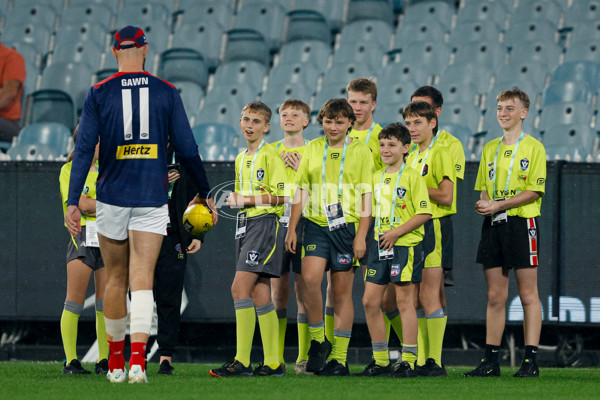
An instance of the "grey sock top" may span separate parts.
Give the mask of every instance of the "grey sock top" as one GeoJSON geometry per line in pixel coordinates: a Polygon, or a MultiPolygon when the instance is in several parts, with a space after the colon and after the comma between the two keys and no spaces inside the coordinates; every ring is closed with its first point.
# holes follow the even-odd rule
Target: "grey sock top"
{"type": "Polygon", "coordinates": [[[65,300],[64,305],[64,309],[73,313],[80,316],[83,310],[84,304],[76,303],[71,301],[65,300]]]}
{"type": "Polygon", "coordinates": [[[256,306],[256,311],[257,315],[264,315],[270,312],[275,310],[274,304],[271,302],[261,306],[256,306]]]}
{"type": "Polygon", "coordinates": [[[234,302],[234,306],[235,310],[237,310],[249,308],[253,308],[254,306],[253,299],[251,298],[245,298],[247,299],[242,299],[235,301],[234,302]]]}

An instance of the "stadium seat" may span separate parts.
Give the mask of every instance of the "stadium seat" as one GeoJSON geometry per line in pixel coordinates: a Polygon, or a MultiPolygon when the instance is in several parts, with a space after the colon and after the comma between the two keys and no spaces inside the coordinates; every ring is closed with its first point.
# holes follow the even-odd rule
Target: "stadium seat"
{"type": "Polygon", "coordinates": [[[211,69],[216,68],[220,60],[223,36],[224,32],[220,26],[216,21],[208,20],[210,21],[201,21],[194,23],[190,23],[182,24],[179,28],[175,30],[173,37],[173,45],[176,47],[181,47],[183,46],[194,49],[202,54],[211,69]]]}
{"type": "Polygon", "coordinates": [[[597,91],[599,86],[600,78],[600,64],[588,61],[580,61],[576,62],[566,62],[556,67],[551,76],[551,82],[564,81],[578,81],[587,83],[592,91],[597,91]]]}
{"type": "Polygon", "coordinates": [[[60,90],[47,89],[33,92],[27,99],[27,105],[25,114],[23,118],[24,124],[32,124],[42,122],[56,122],[65,125],[71,130],[75,128],[76,112],[76,108],[72,98],[68,93],[60,90]]]}
{"type": "Polygon", "coordinates": [[[241,108],[236,104],[231,104],[227,102],[223,103],[215,104],[204,104],[197,116],[196,120],[196,124],[213,123],[219,123],[228,125],[239,131],[239,123],[241,112],[241,108]]]}
{"type": "Polygon", "coordinates": [[[53,7],[54,6],[36,3],[30,3],[28,4],[21,4],[10,11],[6,14],[5,23],[5,28],[9,29],[13,26],[19,26],[29,24],[47,27],[52,33],[56,27],[57,10],[53,7]]]}
{"type": "Polygon", "coordinates": [[[128,25],[133,25],[141,28],[161,24],[167,27],[171,25],[171,12],[164,4],[150,2],[138,3],[131,3],[127,2],[117,14],[117,28],[118,28],[128,25]]]}
{"type": "Polygon", "coordinates": [[[536,86],[534,83],[525,79],[515,79],[501,80],[497,78],[492,89],[488,92],[484,106],[484,110],[493,109],[495,111],[497,106],[496,97],[501,91],[516,87],[526,92],[530,99],[530,116],[528,119],[535,120],[535,110],[537,110],[537,99],[543,89],[543,85],[536,86]]]}
{"type": "Polygon", "coordinates": [[[81,63],[68,63],[56,62],[45,68],[42,74],[40,89],[56,89],[61,90],[69,94],[72,98],[77,109],[80,110],[83,106],[84,101],[91,84],[92,69],[85,64],[81,63]]]}
{"type": "Polygon", "coordinates": [[[101,69],[95,72],[93,76],[92,86],[108,78],[117,73],[118,73],[118,69],[116,68],[109,68],[105,69],[101,69]]]}
{"type": "Polygon", "coordinates": [[[7,153],[11,160],[18,161],[44,161],[53,160],[58,156],[49,146],[39,143],[34,144],[18,144],[8,149],[7,153]]]}
{"type": "Polygon", "coordinates": [[[505,63],[506,52],[504,47],[498,42],[491,42],[487,43],[483,42],[472,42],[460,44],[456,49],[455,54],[455,63],[462,63],[466,61],[470,64],[473,64],[480,68],[492,70],[498,66],[505,63]]]}
{"type": "Polygon", "coordinates": [[[211,143],[213,144],[207,144],[203,146],[198,146],[199,153],[201,157],[204,161],[224,161],[224,148],[223,144],[211,143]]]}
{"type": "Polygon", "coordinates": [[[280,63],[271,69],[268,85],[270,86],[275,85],[284,85],[288,83],[301,83],[309,87],[315,87],[318,79],[321,73],[314,65],[307,63],[296,62],[287,64],[280,63]]]}
{"type": "Polygon", "coordinates": [[[317,113],[327,100],[334,98],[346,98],[346,89],[347,85],[350,80],[344,81],[337,81],[325,84],[325,82],[315,96],[314,102],[312,107],[313,113],[317,113]]]}
{"type": "Polygon", "coordinates": [[[331,43],[331,32],[328,22],[324,16],[317,11],[309,10],[298,10],[292,11],[288,14],[289,21],[287,26],[287,30],[285,34],[285,42],[288,42],[296,40],[319,40],[329,44],[331,43]]]}
{"type": "MultiPolygon", "coordinates": [[[[383,87],[390,87],[398,83],[410,83],[412,85],[422,84],[423,85],[429,82],[432,74],[427,68],[423,68],[411,62],[406,61],[404,62],[391,62],[378,72],[377,77],[377,82],[381,91],[383,87]]],[[[410,92],[406,95],[410,96],[410,92]]]]}
{"type": "Polygon", "coordinates": [[[596,0],[588,0],[584,1],[573,1],[570,7],[565,10],[563,27],[568,28],[576,28],[581,25],[592,23],[600,20],[600,1],[596,0]]]}
{"type": "Polygon", "coordinates": [[[510,61],[515,60],[519,62],[527,61],[543,63],[550,65],[557,65],[559,62],[560,56],[563,50],[559,45],[553,42],[542,40],[533,40],[531,41],[519,41],[514,44],[510,53],[510,61]]]}
{"type": "Polygon", "coordinates": [[[459,84],[472,84],[479,94],[487,93],[489,89],[491,79],[493,75],[493,70],[479,67],[467,61],[465,62],[456,62],[446,68],[440,76],[439,81],[448,84],[452,82],[459,84]]]}
{"type": "Polygon", "coordinates": [[[5,25],[2,31],[2,43],[6,45],[14,45],[18,48],[18,43],[22,42],[27,43],[35,47],[37,53],[44,54],[48,52],[49,48],[50,40],[53,31],[43,25],[38,25],[31,23],[24,24],[18,24],[9,26],[5,25]]]}
{"type": "Polygon", "coordinates": [[[202,87],[196,83],[192,81],[170,81],[177,89],[182,99],[186,113],[188,117],[188,120],[193,121],[199,111],[200,104],[204,94],[202,87]]]}
{"type": "Polygon", "coordinates": [[[96,68],[101,65],[103,49],[98,46],[97,42],[93,41],[81,41],[76,36],[70,41],[64,41],[56,45],[52,54],[52,63],[57,62],[66,63],[64,62],[80,63],[84,63],[90,67],[90,69],[96,68]]]}
{"type": "Polygon", "coordinates": [[[373,43],[384,50],[388,50],[390,46],[390,42],[393,35],[393,27],[385,22],[377,20],[360,20],[347,24],[343,29],[339,43],[339,47],[344,47],[351,46],[357,42],[368,43],[373,43]]]}
{"type": "Polygon", "coordinates": [[[295,0],[292,11],[299,10],[310,10],[317,11],[327,19],[330,28],[334,31],[340,31],[343,25],[346,0],[295,0]]]}
{"type": "Polygon", "coordinates": [[[191,2],[191,1],[184,5],[180,4],[180,10],[183,10],[183,14],[181,18],[181,24],[195,24],[202,21],[206,21],[210,20],[218,23],[222,31],[226,31],[230,29],[233,23],[234,12],[230,5],[223,2],[210,1],[198,2],[197,1],[191,2]]]}
{"type": "Polygon", "coordinates": [[[100,22],[105,24],[109,29],[113,29],[113,10],[103,3],[87,2],[85,4],[69,6],[61,15],[61,26],[66,25],[77,25],[86,22],[95,23],[100,22]]]}
{"type": "Polygon", "coordinates": [[[346,23],[349,24],[362,19],[371,20],[380,20],[386,22],[391,26],[394,22],[394,15],[393,6],[391,2],[387,0],[350,0],[348,7],[348,10],[346,23]]]}
{"type": "Polygon", "coordinates": [[[473,1],[468,3],[457,11],[457,27],[468,21],[486,21],[494,23],[498,28],[503,30],[505,27],[506,18],[508,11],[502,3],[497,1],[488,1],[473,1]]]}
{"type": "Polygon", "coordinates": [[[163,52],[160,57],[160,64],[158,76],[168,81],[186,81],[195,83],[204,89],[208,87],[208,66],[205,61],[203,56],[195,50],[184,48],[173,48],[163,52]]]}
{"type": "Polygon", "coordinates": [[[578,42],[596,42],[600,41],[600,19],[598,20],[592,21],[574,26],[570,35],[570,43],[572,44],[578,42]]]}
{"type": "Polygon", "coordinates": [[[96,4],[100,4],[106,7],[114,13],[118,12],[120,5],[120,0],[69,0],[69,8],[76,6],[85,6],[91,3],[96,4]]]}
{"type": "Polygon", "coordinates": [[[542,138],[548,159],[553,160],[558,159],[574,161],[586,161],[586,158],[593,155],[594,143],[597,136],[595,132],[588,125],[576,123],[571,125],[550,127],[545,132],[542,138]]]}
{"type": "Polygon", "coordinates": [[[525,90],[531,95],[531,88],[535,88],[535,93],[540,93],[545,86],[547,77],[551,67],[547,64],[532,62],[531,61],[519,62],[512,61],[505,65],[501,65],[495,72],[496,82],[501,82],[508,83],[509,87],[502,87],[504,89],[515,86],[521,87],[525,85],[528,88],[522,88],[525,90]]]}
{"type": "Polygon", "coordinates": [[[450,60],[451,50],[447,44],[440,41],[436,42],[427,42],[409,43],[400,49],[400,61],[407,62],[414,62],[415,60],[419,60],[420,65],[426,65],[429,70],[435,75],[439,75],[447,66],[450,60]]]}
{"type": "Polygon", "coordinates": [[[342,83],[346,84],[354,78],[363,77],[369,77],[373,75],[373,70],[366,64],[359,62],[345,62],[341,64],[332,64],[325,72],[322,82],[323,86],[332,83],[342,83]]]}
{"type": "Polygon", "coordinates": [[[385,49],[380,47],[375,43],[358,41],[350,44],[340,45],[334,53],[332,61],[333,64],[343,64],[352,62],[365,63],[373,72],[381,69],[383,60],[385,55],[385,49]]]}
{"type": "Polygon", "coordinates": [[[275,2],[270,2],[267,0],[245,0],[238,11],[234,23],[234,28],[238,30],[254,30],[261,33],[269,50],[273,52],[277,51],[281,45],[283,23],[286,17],[287,11],[282,5],[275,2]]]}
{"type": "Polygon", "coordinates": [[[596,63],[600,63],[600,49],[598,45],[599,41],[585,40],[583,41],[575,42],[571,43],[566,52],[565,58],[565,62],[578,61],[590,61],[596,63]]]}
{"type": "Polygon", "coordinates": [[[236,6],[237,0],[179,0],[179,5],[178,10],[184,10],[190,8],[198,4],[198,3],[209,4],[221,3],[226,5],[234,11],[236,6]]]}
{"type": "Polygon", "coordinates": [[[17,140],[18,144],[41,144],[49,146],[55,155],[66,155],[70,144],[72,141],[72,134],[68,127],[62,124],[54,122],[50,122],[46,123],[37,123],[25,126],[20,132],[17,140]]]}
{"type": "Polygon", "coordinates": [[[390,76],[385,78],[382,76],[377,82],[378,84],[377,109],[383,106],[400,104],[405,105],[409,103],[412,93],[420,86],[414,82],[410,81],[405,81],[394,79],[390,76]]]}
{"type": "Polygon", "coordinates": [[[528,23],[533,20],[538,20],[540,19],[549,21],[555,24],[558,24],[563,13],[562,6],[553,0],[529,0],[525,2],[521,1],[515,11],[511,20],[511,27],[523,23],[528,23]]]}
{"type": "Polygon", "coordinates": [[[288,64],[296,62],[309,63],[313,64],[319,70],[325,70],[329,62],[329,58],[331,54],[331,46],[321,41],[293,41],[283,45],[279,54],[279,62],[288,64]]]}
{"type": "Polygon", "coordinates": [[[577,124],[590,126],[592,114],[589,104],[581,102],[564,102],[550,104],[542,109],[539,125],[539,130],[543,133],[552,127],[563,125],[572,125],[577,124]]]}
{"type": "Polygon", "coordinates": [[[269,48],[262,35],[260,32],[254,30],[242,29],[235,29],[237,30],[232,30],[227,33],[227,41],[224,58],[224,62],[238,61],[253,60],[268,66],[270,63],[269,48]]]}
{"type": "Polygon", "coordinates": [[[477,89],[470,82],[463,82],[459,83],[450,81],[444,81],[435,86],[443,95],[444,102],[451,103],[455,103],[464,102],[470,104],[476,104],[476,100],[478,96],[477,89]]]}
{"type": "Polygon", "coordinates": [[[449,45],[453,47],[458,47],[471,42],[490,45],[499,42],[500,38],[500,32],[501,32],[495,24],[491,24],[484,21],[474,20],[476,21],[466,21],[462,24],[454,28],[450,34],[449,45]]]}
{"type": "MultiPolygon", "coordinates": [[[[502,136],[502,129],[498,123],[496,103],[494,95],[493,101],[495,104],[493,107],[488,107],[483,118],[482,127],[480,132],[486,133],[487,138],[493,139],[502,136]]],[[[535,113],[531,111],[522,124],[522,128],[525,133],[535,137],[539,137],[538,133],[539,131],[535,126],[535,113]]],[[[477,153],[477,147],[475,144],[472,149],[474,153],[477,153]]],[[[477,138],[474,142],[481,142],[477,138]]]]}
{"type": "Polygon", "coordinates": [[[373,113],[374,118],[381,126],[385,126],[391,123],[399,122],[403,122],[402,109],[403,111],[404,106],[408,104],[410,101],[409,99],[398,103],[383,103],[376,108],[374,114],[373,113]]]}
{"type": "MultiPolygon", "coordinates": [[[[140,21],[141,23],[137,25],[143,30],[146,36],[147,40],[151,47],[153,51],[159,53],[167,49],[169,45],[169,39],[171,34],[170,29],[167,25],[160,21],[140,21]]],[[[172,47],[177,47],[176,45],[172,47]]]]}
{"type": "Polygon", "coordinates": [[[452,21],[452,16],[454,13],[454,8],[445,1],[429,1],[425,2],[421,2],[411,5],[405,9],[404,21],[418,21],[423,22],[438,23],[442,25],[447,29],[450,28],[452,21]]]}
{"type": "Polygon", "coordinates": [[[469,128],[471,132],[478,132],[479,124],[479,120],[481,116],[481,112],[479,108],[473,104],[461,102],[457,103],[445,103],[443,106],[443,111],[440,117],[440,125],[451,123],[465,126],[469,128]]]}
{"type": "Polygon", "coordinates": [[[204,104],[206,105],[211,104],[221,104],[228,103],[233,105],[237,105],[240,111],[243,106],[248,103],[255,100],[258,96],[258,92],[251,84],[240,84],[233,82],[235,83],[223,84],[214,87],[206,93],[204,104]]]}
{"type": "Polygon", "coordinates": [[[224,124],[214,123],[203,123],[192,127],[193,134],[196,142],[199,146],[203,146],[206,144],[219,143],[225,145],[234,145],[238,139],[239,136],[237,132],[232,126],[224,124]]]}
{"type": "Polygon", "coordinates": [[[37,78],[40,72],[41,56],[38,52],[37,48],[32,44],[24,42],[19,42],[17,43],[3,43],[6,45],[15,48],[23,57],[25,61],[26,74],[27,74],[24,86],[23,95],[32,93],[36,88],[37,78]]]}
{"type": "Polygon", "coordinates": [[[558,81],[556,82],[551,82],[549,86],[544,90],[543,101],[543,108],[552,103],[571,102],[581,102],[591,104],[593,93],[590,91],[589,84],[585,82],[571,81],[558,81]]]}
{"type": "MultiPolygon", "coordinates": [[[[98,22],[83,22],[78,24],[62,24],[56,33],[54,48],[56,48],[64,43],[68,43],[77,40],[83,42],[93,41],[97,46],[101,46],[103,52],[106,46],[110,30],[105,24],[98,22]]],[[[112,40],[110,45],[112,48],[112,40]]],[[[99,65],[95,65],[96,68],[99,65]]]]}
{"type": "Polygon", "coordinates": [[[408,21],[404,20],[397,30],[393,38],[393,49],[401,48],[409,43],[428,42],[433,42],[438,41],[445,42],[445,36],[448,32],[448,28],[440,24],[432,24],[428,21],[408,21]]]}
{"type": "Polygon", "coordinates": [[[314,95],[315,89],[302,82],[287,82],[289,83],[274,84],[270,84],[261,97],[261,101],[268,105],[272,110],[275,115],[277,113],[279,108],[285,100],[293,98],[300,99],[309,105],[311,97],[314,95]]]}
{"type": "Polygon", "coordinates": [[[267,74],[267,68],[264,64],[254,61],[248,60],[250,61],[238,61],[226,62],[219,65],[214,76],[213,86],[225,85],[235,83],[240,84],[251,85],[257,92],[262,90],[264,80],[267,74]]]}
{"type": "Polygon", "coordinates": [[[64,0],[19,0],[18,7],[27,7],[40,5],[51,6],[58,16],[63,9],[64,5],[64,0]]]}
{"type": "Polygon", "coordinates": [[[303,133],[303,137],[307,140],[312,140],[320,138],[325,136],[322,128],[320,124],[315,122],[316,123],[311,123],[304,129],[303,133]]]}
{"type": "Polygon", "coordinates": [[[554,43],[557,43],[558,32],[558,28],[556,24],[544,19],[532,20],[522,21],[516,24],[512,24],[510,28],[506,32],[504,38],[504,43],[507,47],[511,47],[516,43],[524,41],[529,41],[538,40],[541,38],[545,38],[545,40],[550,40],[554,43]]]}

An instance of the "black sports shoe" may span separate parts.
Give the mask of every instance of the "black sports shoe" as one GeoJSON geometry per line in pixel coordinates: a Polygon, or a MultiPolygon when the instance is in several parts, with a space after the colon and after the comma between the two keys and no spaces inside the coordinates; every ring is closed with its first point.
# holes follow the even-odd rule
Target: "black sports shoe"
{"type": "Polygon", "coordinates": [[[417,371],[419,375],[423,376],[432,377],[444,376],[448,376],[447,372],[444,366],[439,367],[433,358],[428,358],[423,366],[417,371]]]}
{"type": "Polygon", "coordinates": [[[376,364],[375,360],[371,360],[373,361],[365,367],[364,370],[358,373],[354,373],[353,376],[361,376],[370,377],[385,376],[389,377],[389,376],[393,371],[391,362],[386,366],[381,366],[376,364]]]}
{"type": "Polygon", "coordinates": [[[514,377],[525,378],[535,378],[539,377],[539,369],[537,363],[528,359],[525,359],[522,364],[520,368],[514,375],[514,377]]]}
{"type": "Polygon", "coordinates": [[[255,368],[253,372],[254,377],[255,376],[276,376],[280,377],[285,376],[285,371],[283,367],[284,364],[280,364],[276,369],[273,369],[267,365],[260,364],[260,365],[255,368]]]}
{"type": "Polygon", "coordinates": [[[95,364],[94,373],[100,375],[106,375],[109,371],[108,361],[107,359],[102,359],[97,363],[95,364]]]}
{"type": "Polygon", "coordinates": [[[315,372],[320,371],[324,367],[327,360],[332,350],[332,344],[327,339],[322,343],[317,342],[319,341],[313,340],[311,341],[311,345],[308,354],[308,359],[306,367],[306,372],[315,372]]]}
{"type": "Polygon", "coordinates": [[[413,378],[418,377],[416,370],[412,369],[409,363],[405,361],[398,361],[393,367],[393,371],[391,376],[395,378],[413,378]]]}
{"type": "Polygon", "coordinates": [[[64,363],[64,368],[63,366],[62,374],[91,374],[91,372],[83,368],[79,360],[75,359],[74,359],[68,364],[64,363]]]}
{"type": "Polygon", "coordinates": [[[159,367],[157,374],[168,375],[173,375],[174,373],[174,368],[169,362],[166,358],[165,360],[163,360],[159,367]]]}
{"type": "Polygon", "coordinates": [[[219,368],[210,370],[210,375],[214,377],[242,377],[253,376],[253,371],[250,364],[247,368],[240,362],[236,360],[225,364],[219,368]]]}
{"type": "Polygon", "coordinates": [[[462,374],[465,377],[497,377],[501,375],[500,367],[498,362],[494,363],[489,361],[485,358],[483,358],[478,366],[473,370],[462,374]]]}
{"type": "Polygon", "coordinates": [[[350,375],[347,363],[343,364],[339,363],[337,360],[333,359],[328,361],[327,361],[325,365],[321,370],[316,372],[316,375],[323,376],[346,376],[350,375]]]}

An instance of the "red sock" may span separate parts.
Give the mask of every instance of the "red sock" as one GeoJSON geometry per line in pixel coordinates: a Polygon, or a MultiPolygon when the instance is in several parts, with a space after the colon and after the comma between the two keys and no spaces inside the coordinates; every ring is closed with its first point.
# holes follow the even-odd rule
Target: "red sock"
{"type": "Polygon", "coordinates": [[[112,371],[115,369],[119,369],[124,370],[125,368],[125,361],[124,357],[123,352],[125,341],[124,340],[120,341],[108,341],[110,353],[109,362],[109,370],[112,371]]]}
{"type": "Polygon", "coordinates": [[[142,342],[131,342],[131,357],[129,362],[130,368],[134,365],[140,365],[145,372],[145,366],[146,362],[145,358],[146,350],[146,343],[142,342]]]}

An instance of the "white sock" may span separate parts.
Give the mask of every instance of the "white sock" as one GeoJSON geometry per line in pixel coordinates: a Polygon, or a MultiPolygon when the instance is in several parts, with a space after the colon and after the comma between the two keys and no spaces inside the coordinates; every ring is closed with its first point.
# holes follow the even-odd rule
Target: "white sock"
{"type": "Polygon", "coordinates": [[[151,290],[140,290],[131,292],[130,319],[130,334],[139,333],[149,334],[150,332],[154,304],[153,291],[151,290]]]}

